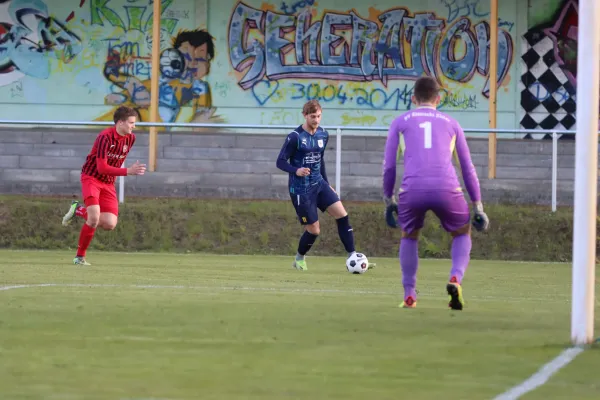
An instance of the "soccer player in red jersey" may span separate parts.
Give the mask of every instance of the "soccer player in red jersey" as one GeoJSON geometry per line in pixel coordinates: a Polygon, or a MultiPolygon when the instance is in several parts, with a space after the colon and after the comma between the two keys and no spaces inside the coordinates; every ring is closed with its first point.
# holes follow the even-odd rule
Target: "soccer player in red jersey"
{"type": "Polygon", "coordinates": [[[133,108],[121,106],[115,111],[113,117],[115,125],[102,131],[97,137],[88,156],[82,168],[81,177],[83,201],[84,205],[77,201],[73,201],[69,210],[63,218],[62,222],[65,226],[69,224],[74,216],[80,216],[86,221],[81,230],[76,257],[72,262],[77,265],[91,265],[85,259],[86,251],[92,240],[97,227],[107,230],[112,230],[116,227],[118,219],[118,203],[115,186],[116,176],[137,175],[144,175],[147,166],[137,161],[127,169],[122,167],[127,156],[134,144],[136,138],[134,132],[137,114],[133,108]]]}

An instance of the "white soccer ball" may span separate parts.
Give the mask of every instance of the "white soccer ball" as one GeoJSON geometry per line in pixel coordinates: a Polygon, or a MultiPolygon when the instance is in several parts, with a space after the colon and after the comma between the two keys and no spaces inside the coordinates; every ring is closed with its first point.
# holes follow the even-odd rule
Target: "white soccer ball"
{"type": "Polygon", "coordinates": [[[346,262],[346,266],[348,271],[354,274],[362,274],[367,271],[369,267],[369,263],[367,257],[362,253],[355,252],[352,256],[347,258],[346,262]]]}
{"type": "Polygon", "coordinates": [[[169,79],[176,79],[182,76],[183,72],[185,68],[185,60],[181,52],[176,49],[171,48],[165,50],[161,53],[159,61],[160,67],[160,71],[163,76],[169,79]]]}

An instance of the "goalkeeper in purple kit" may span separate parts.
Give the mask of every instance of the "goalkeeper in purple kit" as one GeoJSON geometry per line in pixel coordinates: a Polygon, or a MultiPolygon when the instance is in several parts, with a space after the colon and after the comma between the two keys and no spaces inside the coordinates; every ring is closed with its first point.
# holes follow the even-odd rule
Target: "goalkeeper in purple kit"
{"type": "Polygon", "coordinates": [[[418,267],[418,243],[419,231],[423,227],[425,214],[430,210],[438,217],[443,228],[453,236],[451,251],[452,265],[446,288],[449,296],[449,307],[454,310],[462,310],[464,305],[461,284],[470,259],[471,243],[471,223],[470,212],[452,161],[453,153],[459,161],[465,186],[474,208],[473,226],[479,231],[488,230],[489,220],[483,209],[478,179],[463,130],[457,121],[436,109],[440,101],[440,88],[435,78],[423,77],[416,81],[413,91],[413,102],[417,108],[406,112],[395,119],[390,126],[386,143],[383,167],[383,190],[386,209],[386,223],[392,227],[400,227],[402,231],[399,254],[404,292],[404,300],[401,307],[414,308],[417,302],[416,279],[418,267]],[[404,156],[404,172],[397,203],[394,194],[397,158],[399,146],[404,156]]]}

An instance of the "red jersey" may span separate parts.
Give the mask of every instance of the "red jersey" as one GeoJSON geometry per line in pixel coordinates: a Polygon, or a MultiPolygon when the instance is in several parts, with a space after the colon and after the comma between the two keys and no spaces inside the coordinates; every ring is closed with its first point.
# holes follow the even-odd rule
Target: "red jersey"
{"type": "Polygon", "coordinates": [[[135,141],[135,135],[132,133],[128,135],[122,136],[118,134],[115,127],[111,127],[104,130],[98,135],[91,149],[82,168],[82,174],[90,176],[102,182],[111,184],[115,182],[116,176],[122,175],[126,175],[126,169],[123,173],[113,174],[101,173],[99,170],[99,162],[101,170],[105,162],[110,167],[120,169],[124,162],[135,141]]]}

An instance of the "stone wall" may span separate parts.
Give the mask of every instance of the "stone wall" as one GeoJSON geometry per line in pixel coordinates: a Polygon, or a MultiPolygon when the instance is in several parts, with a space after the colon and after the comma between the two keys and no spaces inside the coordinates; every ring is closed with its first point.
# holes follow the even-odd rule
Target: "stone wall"
{"type": "MultiPolygon", "coordinates": [[[[283,134],[259,135],[254,134],[184,133],[159,133],[157,172],[149,172],[141,177],[126,177],[126,196],[166,196],[287,199],[287,175],[275,168],[275,161],[284,139],[283,134]]],[[[6,129],[0,130],[0,193],[80,195],[79,177],[81,166],[96,136],[96,131],[84,130],[6,129]]],[[[552,142],[543,140],[518,140],[502,139],[498,140],[497,179],[487,180],[488,149],[486,139],[469,139],[472,156],[480,178],[485,202],[549,203],[551,198],[551,170],[552,142]]],[[[341,190],[343,199],[362,200],[379,200],[381,196],[381,167],[385,138],[381,136],[344,136],[342,142],[342,167],[341,190]]],[[[573,197],[574,169],[574,141],[559,141],[558,174],[558,204],[571,204],[573,197]]],[[[139,132],[137,141],[128,158],[128,162],[148,160],[148,134],[139,132]]],[[[335,181],[335,155],[336,139],[332,136],[326,155],[327,172],[333,185],[335,181]]]]}

